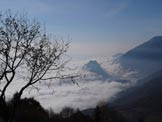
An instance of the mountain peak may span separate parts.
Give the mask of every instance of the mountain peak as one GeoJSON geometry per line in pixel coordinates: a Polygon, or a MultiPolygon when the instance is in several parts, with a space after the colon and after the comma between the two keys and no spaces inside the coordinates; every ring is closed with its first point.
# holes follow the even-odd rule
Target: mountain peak
{"type": "Polygon", "coordinates": [[[162,68],[162,36],[156,36],[152,38],[149,41],[145,42],[142,44],[132,49],[120,57],[119,62],[124,69],[127,69],[139,72],[141,74],[145,74],[150,73],[148,74],[161,70],[162,68]]]}
{"type": "Polygon", "coordinates": [[[86,64],[84,65],[82,69],[96,74],[102,76],[104,78],[108,78],[109,76],[109,75],[101,66],[96,60],[91,60],[86,64]]]}
{"type": "Polygon", "coordinates": [[[157,40],[162,39],[162,36],[154,36],[154,38],[153,36],[151,40],[157,40]]]}
{"type": "Polygon", "coordinates": [[[152,38],[147,42],[146,43],[149,47],[150,48],[156,48],[154,49],[160,48],[162,51],[162,36],[156,36],[152,38]]]}

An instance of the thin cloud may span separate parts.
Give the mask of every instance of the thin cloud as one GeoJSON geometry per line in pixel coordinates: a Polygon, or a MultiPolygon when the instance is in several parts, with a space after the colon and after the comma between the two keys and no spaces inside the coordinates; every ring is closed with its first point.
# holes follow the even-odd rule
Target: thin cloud
{"type": "Polygon", "coordinates": [[[103,15],[108,18],[112,17],[116,15],[125,10],[128,6],[130,2],[130,0],[125,0],[116,4],[112,5],[113,6],[109,8],[103,15]]]}
{"type": "Polygon", "coordinates": [[[120,52],[121,53],[126,52],[130,47],[130,43],[124,45],[126,46],[121,46],[121,44],[120,43],[116,43],[116,41],[112,42],[112,41],[110,42],[85,42],[87,43],[83,42],[84,43],[80,42],[75,42],[71,43],[69,50],[69,55],[73,56],[76,57],[74,56],[80,57],[78,56],[83,57],[89,57],[93,58],[98,57],[109,57],[120,52]]]}

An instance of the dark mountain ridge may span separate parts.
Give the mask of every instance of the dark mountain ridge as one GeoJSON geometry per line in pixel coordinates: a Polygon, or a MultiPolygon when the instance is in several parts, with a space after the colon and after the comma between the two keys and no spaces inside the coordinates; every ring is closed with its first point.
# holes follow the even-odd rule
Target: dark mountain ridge
{"type": "Polygon", "coordinates": [[[124,54],[122,57],[125,58],[125,57],[130,58],[136,58],[145,59],[159,61],[157,60],[162,60],[162,36],[157,36],[155,37],[154,37],[148,41],[143,43],[143,44],[140,45],[124,54]]]}
{"type": "Polygon", "coordinates": [[[148,41],[140,45],[124,54],[118,59],[118,61],[123,69],[129,71],[135,71],[145,77],[146,76],[148,76],[153,73],[161,70],[162,68],[162,36],[157,36],[155,37],[154,37],[148,41]]]}

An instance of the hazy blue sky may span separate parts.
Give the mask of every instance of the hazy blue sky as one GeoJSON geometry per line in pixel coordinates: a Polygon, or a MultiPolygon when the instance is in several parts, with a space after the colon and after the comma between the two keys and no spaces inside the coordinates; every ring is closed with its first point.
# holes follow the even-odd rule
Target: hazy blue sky
{"type": "Polygon", "coordinates": [[[30,17],[37,19],[46,25],[48,31],[56,35],[56,36],[63,37],[65,40],[70,37],[71,39],[71,46],[70,50],[72,53],[72,55],[81,55],[94,57],[101,56],[108,56],[111,54],[116,53],[121,51],[125,51],[149,39],[154,36],[158,35],[162,35],[162,0],[0,0],[0,10],[3,11],[9,9],[20,12],[27,12],[30,17]]]}

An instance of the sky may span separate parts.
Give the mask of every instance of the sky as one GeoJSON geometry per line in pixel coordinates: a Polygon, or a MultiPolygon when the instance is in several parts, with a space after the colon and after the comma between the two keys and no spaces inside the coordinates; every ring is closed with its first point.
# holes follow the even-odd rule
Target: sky
{"type": "Polygon", "coordinates": [[[59,38],[62,38],[66,41],[70,41],[69,55],[76,58],[82,57],[85,58],[108,57],[116,53],[122,53],[148,40],[154,36],[162,35],[162,0],[0,0],[0,11],[5,11],[9,9],[12,11],[22,13],[27,13],[30,19],[36,19],[46,26],[46,30],[50,33],[53,34],[59,38]]]}

